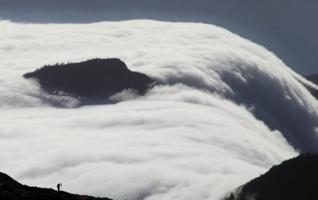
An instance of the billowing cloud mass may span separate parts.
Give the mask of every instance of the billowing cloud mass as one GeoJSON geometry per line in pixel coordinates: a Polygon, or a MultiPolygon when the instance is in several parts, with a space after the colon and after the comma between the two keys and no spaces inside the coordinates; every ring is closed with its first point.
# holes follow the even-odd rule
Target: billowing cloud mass
{"type": "Polygon", "coordinates": [[[212,25],[188,23],[174,23],[140,20],[119,22],[105,22],[90,24],[19,24],[6,21],[0,21],[0,119],[0,169],[23,183],[53,188],[60,180],[67,191],[128,200],[191,199],[219,199],[229,191],[265,171],[273,165],[296,155],[300,152],[318,152],[318,103],[303,85],[314,88],[318,87],[296,74],[274,55],[265,49],[223,29],[212,25]],[[45,64],[72,61],[81,61],[96,57],[117,57],[125,61],[131,70],[142,72],[165,84],[153,88],[144,96],[136,96],[129,91],[125,91],[112,97],[121,102],[111,105],[88,106],[75,109],[59,109],[46,104],[43,98],[54,98],[69,107],[76,104],[76,100],[66,97],[49,96],[41,91],[36,83],[23,79],[21,75],[45,64]]]}

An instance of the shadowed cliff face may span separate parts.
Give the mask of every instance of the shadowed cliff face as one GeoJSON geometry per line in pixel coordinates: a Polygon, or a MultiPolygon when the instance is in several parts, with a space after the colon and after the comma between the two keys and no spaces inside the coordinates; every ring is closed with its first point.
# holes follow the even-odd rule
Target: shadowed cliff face
{"type": "Polygon", "coordinates": [[[265,174],[253,180],[242,186],[235,192],[231,194],[225,200],[293,200],[298,200],[302,199],[307,200],[314,200],[318,199],[317,187],[318,179],[318,155],[302,155],[298,157],[287,161],[286,161],[279,165],[272,168],[265,174]]]}
{"type": "Polygon", "coordinates": [[[99,200],[112,200],[108,198],[97,198],[89,196],[71,194],[63,191],[59,192],[52,189],[33,187],[26,186],[19,183],[7,175],[3,173],[0,172],[0,199],[3,200],[45,200],[99,200]]]}
{"type": "Polygon", "coordinates": [[[51,94],[58,95],[62,93],[78,98],[83,104],[98,104],[107,102],[107,98],[126,89],[130,89],[141,95],[145,93],[148,88],[154,81],[144,74],[130,71],[125,64],[125,63],[118,59],[112,58],[114,59],[94,59],[83,62],[51,65],[45,66],[33,72],[24,74],[24,78],[31,78],[37,80],[43,90],[51,94]]]}

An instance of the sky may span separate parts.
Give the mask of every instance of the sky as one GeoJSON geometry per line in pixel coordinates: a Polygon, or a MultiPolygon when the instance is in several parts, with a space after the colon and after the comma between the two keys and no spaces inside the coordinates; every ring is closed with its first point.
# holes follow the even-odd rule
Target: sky
{"type": "Polygon", "coordinates": [[[30,0],[26,1],[14,0],[0,0],[0,18],[9,20],[22,22],[61,23],[82,23],[113,20],[146,19],[152,19],[170,21],[177,21],[200,22],[218,25],[264,46],[275,53],[280,58],[289,66],[298,72],[302,74],[318,73],[318,41],[316,37],[318,30],[316,23],[318,19],[318,14],[316,11],[318,7],[318,2],[314,0],[305,0],[301,1],[297,0],[263,0],[259,1],[251,0],[179,0],[137,0],[133,1],[121,0],[70,0],[66,1],[58,0],[53,1],[43,0],[30,0]]]}

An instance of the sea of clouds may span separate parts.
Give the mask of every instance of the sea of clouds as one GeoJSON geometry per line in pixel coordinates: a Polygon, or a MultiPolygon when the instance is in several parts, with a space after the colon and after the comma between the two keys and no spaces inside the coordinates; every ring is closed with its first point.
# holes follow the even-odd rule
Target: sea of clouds
{"type": "Polygon", "coordinates": [[[216,200],[238,186],[263,173],[273,165],[295,156],[301,152],[318,152],[318,103],[304,87],[318,88],[294,72],[272,53],[262,47],[219,27],[205,24],[185,23],[174,23],[143,20],[119,22],[104,22],[89,24],[20,24],[7,21],[0,21],[0,171],[7,173],[25,184],[47,187],[55,187],[56,183],[62,182],[65,190],[69,192],[109,197],[120,200],[166,200],[207,199],[216,200]],[[142,72],[165,84],[153,88],[144,96],[136,96],[127,90],[112,97],[120,102],[116,104],[71,108],[77,104],[75,99],[47,95],[40,90],[36,82],[22,79],[22,75],[46,64],[53,64],[58,62],[81,61],[98,57],[117,57],[123,60],[131,70],[142,72]],[[42,101],[46,98],[53,98],[57,101],[65,102],[66,108],[56,108],[42,101]]]}

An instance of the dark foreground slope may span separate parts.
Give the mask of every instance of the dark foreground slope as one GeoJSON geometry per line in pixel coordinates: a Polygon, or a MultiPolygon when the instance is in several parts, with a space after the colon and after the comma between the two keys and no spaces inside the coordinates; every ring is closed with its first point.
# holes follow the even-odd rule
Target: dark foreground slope
{"type": "Polygon", "coordinates": [[[47,189],[35,187],[30,187],[19,183],[7,175],[0,172],[0,199],[3,200],[110,200],[112,199],[104,198],[97,198],[89,196],[71,194],[66,192],[59,192],[52,189],[47,189]]]}
{"type": "Polygon", "coordinates": [[[255,179],[240,187],[237,191],[232,193],[226,200],[303,200],[318,200],[318,155],[302,155],[298,157],[287,161],[286,161],[279,165],[272,168],[265,174],[255,179]]]}
{"type": "Polygon", "coordinates": [[[119,59],[113,58],[111,59],[94,59],[78,63],[58,64],[45,66],[33,72],[24,74],[24,78],[31,78],[37,80],[43,90],[51,94],[57,95],[63,93],[77,98],[81,100],[86,104],[90,104],[90,102],[102,102],[112,95],[127,89],[131,89],[142,95],[146,92],[146,91],[154,81],[144,74],[130,71],[124,62],[119,59]]]}

